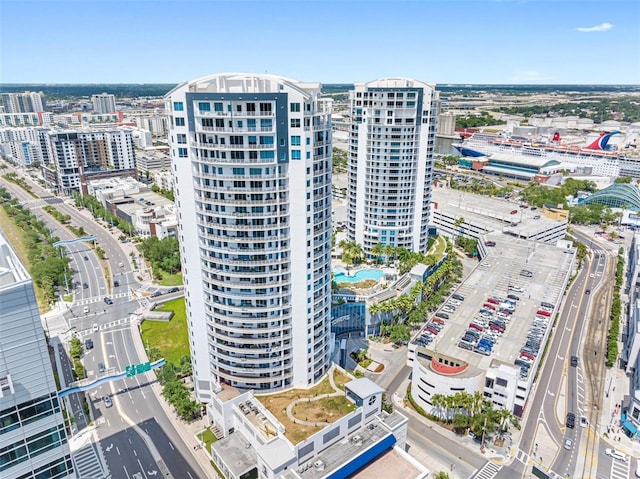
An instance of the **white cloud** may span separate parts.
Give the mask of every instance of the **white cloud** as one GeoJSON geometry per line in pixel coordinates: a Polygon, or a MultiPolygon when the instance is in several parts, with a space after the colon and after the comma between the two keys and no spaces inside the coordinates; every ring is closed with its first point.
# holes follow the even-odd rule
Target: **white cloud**
{"type": "Polygon", "coordinates": [[[581,32],[601,32],[609,30],[615,25],[608,23],[604,23],[591,27],[578,27],[577,30],[581,32]]]}

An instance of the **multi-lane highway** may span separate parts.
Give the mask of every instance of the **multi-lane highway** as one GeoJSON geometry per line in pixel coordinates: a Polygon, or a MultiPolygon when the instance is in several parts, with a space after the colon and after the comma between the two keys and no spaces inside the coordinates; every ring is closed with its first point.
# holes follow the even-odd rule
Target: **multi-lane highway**
{"type": "MultiPolygon", "coordinates": [[[[73,297],[74,303],[63,315],[70,331],[74,331],[84,344],[86,339],[93,339],[93,349],[85,350],[83,359],[89,380],[114,370],[121,371],[128,365],[142,363],[147,359],[140,356],[135,348],[130,317],[141,305],[132,295],[140,286],[119,241],[86,211],[79,211],[28,179],[29,184],[40,199],[35,199],[18,186],[8,182],[1,182],[16,198],[39,218],[62,240],[74,240],[74,236],[41,208],[49,203],[61,213],[69,215],[74,226],[84,228],[88,235],[96,236],[96,242],[106,253],[107,263],[103,265],[88,244],[74,243],[63,247],[72,260],[73,286],[69,292],[73,297]],[[113,304],[105,303],[105,297],[112,298],[113,304]],[[99,364],[104,365],[105,371],[101,373],[99,364]]],[[[140,474],[146,478],[160,474],[183,478],[204,478],[208,475],[199,467],[174,425],[176,418],[167,416],[143,375],[103,385],[88,394],[92,417],[96,425],[103,453],[112,477],[133,478],[140,474]],[[107,408],[103,399],[108,393],[112,398],[112,406],[107,408]]],[[[68,396],[78,432],[87,427],[90,420],[82,410],[81,393],[68,396]]],[[[62,374],[67,384],[72,381],[71,365],[65,349],[61,346],[57,353],[61,355],[62,374]]]]}

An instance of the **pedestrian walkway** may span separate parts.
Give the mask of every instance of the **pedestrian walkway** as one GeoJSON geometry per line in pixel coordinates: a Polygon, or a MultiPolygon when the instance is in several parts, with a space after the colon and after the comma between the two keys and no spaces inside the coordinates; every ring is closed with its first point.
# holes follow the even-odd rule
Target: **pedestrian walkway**
{"type": "MultiPolygon", "coordinates": [[[[155,374],[151,372],[145,374],[149,380],[149,385],[168,418],[174,418],[173,425],[185,444],[189,445],[194,444],[194,448],[190,448],[193,456],[202,470],[206,473],[209,478],[218,478],[219,476],[211,465],[211,458],[209,454],[204,451],[203,445],[195,436],[209,426],[206,416],[200,419],[186,423],[178,418],[172,406],[168,404],[162,393],[162,387],[156,379],[155,374]]],[[[137,328],[138,322],[131,322],[130,327],[135,330],[132,335],[135,349],[140,360],[143,361],[147,357],[142,340],[137,328]]]]}
{"type": "Polygon", "coordinates": [[[100,459],[100,455],[97,449],[99,443],[95,437],[95,428],[89,429],[69,441],[73,461],[78,478],[103,478],[109,475],[108,466],[104,465],[100,459]]]}
{"type": "MultiPolygon", "coordinates": [[[[127,315],[127,317],[112,321],[98,326],[98,331],[102,331],[120,326],[127,326],[131,321],[131,317],[127,315]]],[[[76,335],[81,337],[93,334],[96,332],[93,328],[89,328],[81,330],[76,330],[75,333],[76,335]]]]}
{"type": "Polygon", "coordinates": [[[481,469],[479,469],[473,477],[473,479],[490,479],[494,478],[503,467],[501,464],[497,464],[489,460],[481,469]]]}
{"type": "MultiPolygon", "coordinates": [[[[92,297],[74,300],[73,306],[77,306],[93,304],[99,302],[104,302],[104,298],[108,296],[96,296],[92,297]]],[[[132,296],[130,292],[122,292],[124,293],[119,293],[109,296],[111,299],[126,298],[132,299],[132,296]]]]}

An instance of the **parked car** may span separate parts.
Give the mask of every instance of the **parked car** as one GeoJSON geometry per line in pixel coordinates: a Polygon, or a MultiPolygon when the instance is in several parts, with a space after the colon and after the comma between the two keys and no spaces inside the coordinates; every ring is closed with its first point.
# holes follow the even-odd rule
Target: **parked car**
{"type": "Polygon", "coordinates": [[[496,246],[496,242],[494,241],[489,241],[485,242],[485,244],[487,247],[494,247],[496,246]]]}
{"type": "Polygon", "coordinates": [[[464,301],[465,297],[459,294],[455,293],[453,295],[452,293],[452,298],[453,298],[459,301],[464,301]]]}
{"type": "Polygon", "coordinates": [[[512,291],[519,292],[524,292],[524,288],[517,286],[509,286],[508,289],[512,291]]]}
{"type": "Polygon", "coordinates": [[[483,307],[491,310],[494,311],[496,310],[496,307],[493,305],[488,303],[484,303],[486,304],[483,304],[483,307]]]}
{"type": "Polygon", "coordinates": [[[496,298],[491,297],[487,299],[487,302],[493,304],[500,304],[500,301],[496,298]]]}
{"type": "Polygon", "coordinates": [[[507,298],[512,300],[519,301],[520,299],[520,297],[514,294],[508,294],[507,298]]]}
{"type": "Polygon", "coordinates": [[[511,210],[510,214],[516,214],[519,212],[516,210],[511,210]]]}
{"type": "Polygon", "coordinates": [[[174,293],[179,291],[179,288],[177,287],[173,287],[168,290],[167,289],[167,293],[174,293]]]}
{"type": "Polygon", "coordinates": [[[438,312],[434,315],[436,316],[445,319],[449,319],[449,315],[443,312],[438,312]]]}
{"type": "Polygon", "coordinates": [[[444,320],[438,317],[433,317],[431,321],[433,323],[439,324],[441,325],[445,325],[444,320]]]}
{"type": "Polygon", "coordinates": [[[472,343],[468,342],[463,339],[458,343],[458,347],[468,350],[472,350],[474,346],[473,345],[472,343]]]}
{"type": "Polygon", "coordinates": [[[548,311],[543,310],[539,310],[535,313],[542,316],[549,317],[551,316],[551,313],[548,311]]]}

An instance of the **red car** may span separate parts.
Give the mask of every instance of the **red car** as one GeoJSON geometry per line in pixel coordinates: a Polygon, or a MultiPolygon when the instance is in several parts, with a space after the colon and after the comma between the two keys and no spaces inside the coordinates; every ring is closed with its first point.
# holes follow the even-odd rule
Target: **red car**
{"type": "Polygon", "coordinates": [[[443,322],[445,321],[440,318],[435,317],[433,318],[432,318],[431,322],[436,323],[442,325],[446,324],[443,322]]]}
{"type": "Polygon", "coordinates": [[[439,332],[438,330],[430,326],[428,326],[424,329],[435,336],[437,336],[439,332]]]}
{"type": "Polygon", "coordinates": [[[492,304],[486,303],[482,305],[484,306],[482,307],[495,311],[496,308],[492,304]]]}
{"type": "Polygon", "coordinates": [[[517,214],[518,212],[517,210],[513,210],[509,213],[511,214],[514,215],[512,214],[517,214]]]}
{"type": "Polygon", "coordinates": [[[489,303],[495,304],[499,304],[500,303],[497,299],[493,298],[488,298],[487,301],[489,303]]]}
{"type": "Polygon", "coordinates": [[[474,323],[470,323],[469,326],[470,329],[474,329],[478,331],[483,331],[484,329],[483,327],[479,325],[474,323]]]}
{"type": "Polygon", "coordinates": [[[550,317],[551,315],[551,313],[547,311],[542,310],[538,310],[536,314],[542,315],[543,316],[550,317]]]}
{"type": "Polygon", "coordinates": [[[502,333],[505,331],[505,328],[504,328],[500,326],[495,324],[491,324],[490,327],[490,328],[492,331],[496,331],[502,333]]]}

